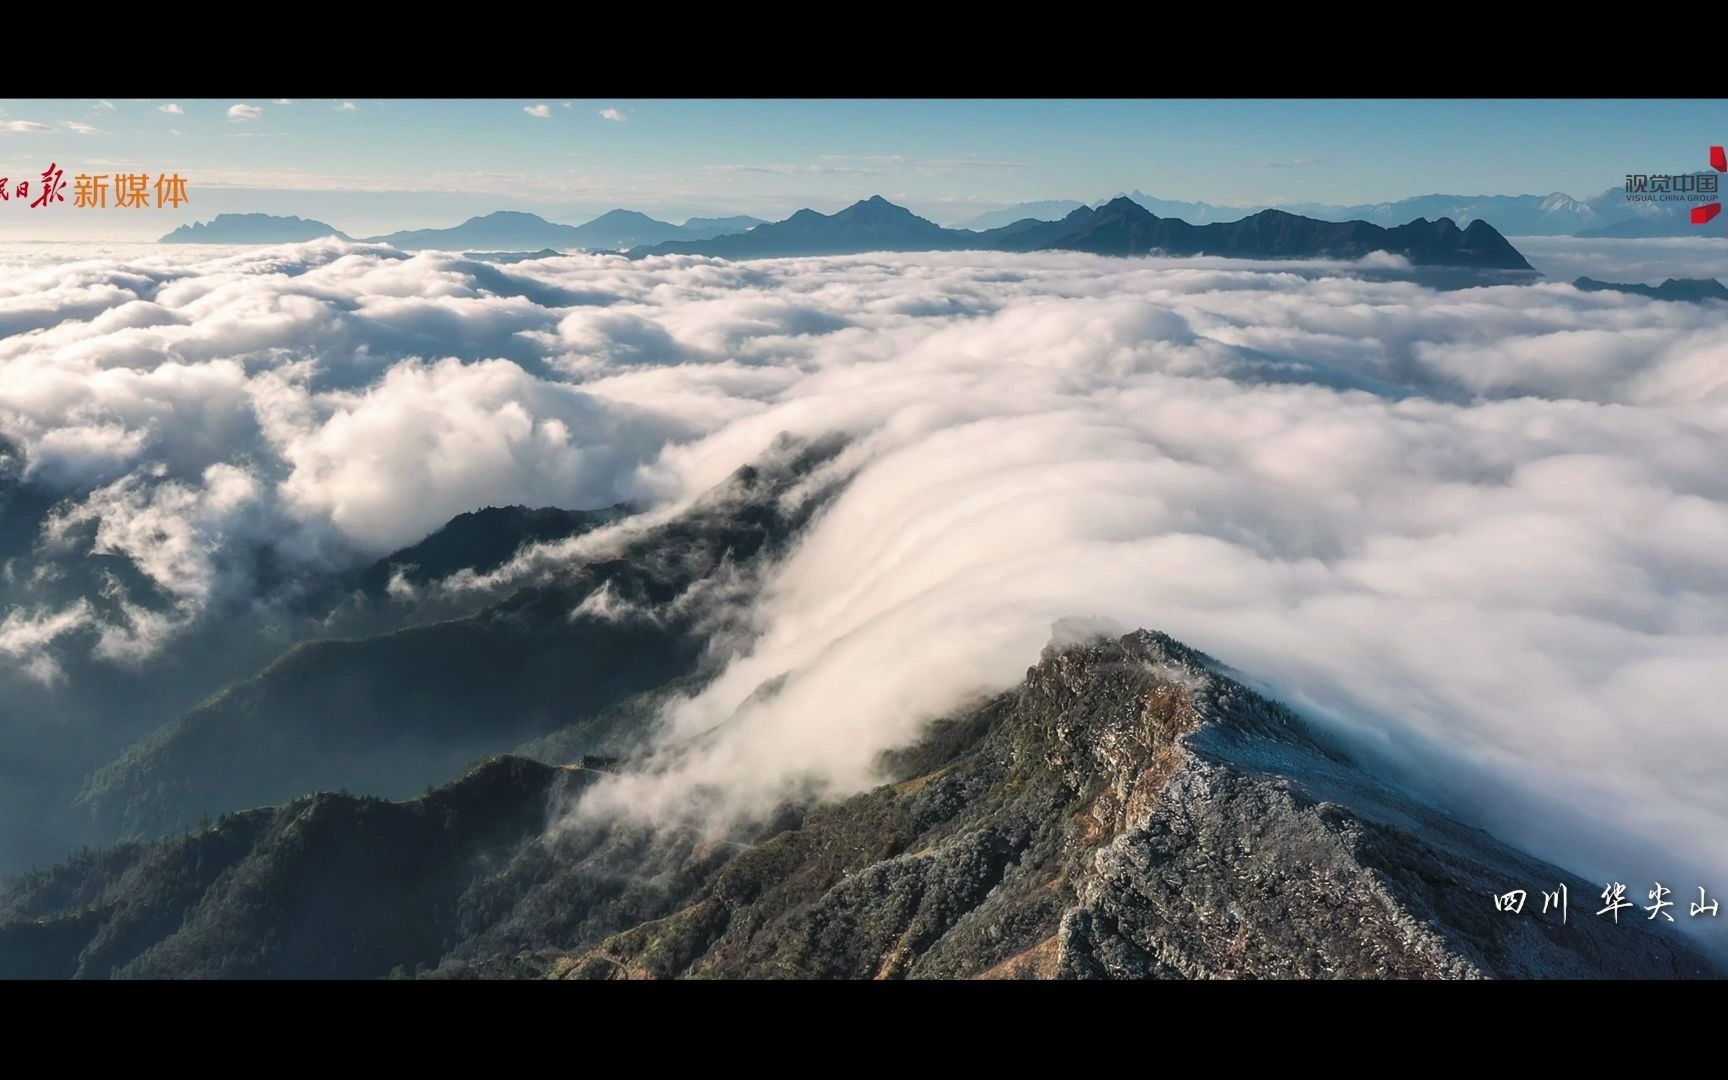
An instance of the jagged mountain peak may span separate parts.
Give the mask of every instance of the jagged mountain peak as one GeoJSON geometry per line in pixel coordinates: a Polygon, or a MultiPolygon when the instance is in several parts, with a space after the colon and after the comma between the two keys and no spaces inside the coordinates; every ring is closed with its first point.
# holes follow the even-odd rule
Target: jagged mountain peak
{"type": "Polygon", "coordinates": [[[1116,213],[1140,216],[1155,216],[1142,205],[1127,195],[1118,195],[1097,208],[1101,211],[1111,211],[1116,213]]]}
{"type": "Polygon", "coordinates": [[[831,216],[838,220],[852,220],[884,223],[931,224],[908,209],[891,202],[879,194],[856,202],[831,216]]]}

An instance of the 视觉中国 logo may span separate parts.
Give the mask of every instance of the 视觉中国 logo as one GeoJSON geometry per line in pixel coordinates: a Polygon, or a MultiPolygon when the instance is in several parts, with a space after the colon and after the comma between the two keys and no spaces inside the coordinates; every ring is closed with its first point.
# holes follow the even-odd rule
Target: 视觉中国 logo
{"type": "Polygon", "coordinates": [[[1693,225],[1706,225],[1721,214],[1723,207],[1719,200],[1720,174],[1728,171],[1728,159],[1723,146],[1710,146],[1708,156],[1711,171],[1702,170],[1676,174],[1627,174],[1625,187],[1627,202],[1672,203],[1690,203],[1690,220],[1693,225]]]}

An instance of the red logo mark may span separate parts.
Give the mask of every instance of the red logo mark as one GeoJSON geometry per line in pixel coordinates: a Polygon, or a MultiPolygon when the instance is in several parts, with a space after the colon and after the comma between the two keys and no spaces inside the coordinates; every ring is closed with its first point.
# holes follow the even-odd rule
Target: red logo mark
{"type": "MultiPolygon", "coordinates": [[[[1722,205],[1719,201],[1691,209],[1691,223],[1695,225],[1707,224],[1716,218],[1722,211],[1722,205]]],[[[1710,166],[1718,173],[1728,172],[1728,157],[1723,146],[1711,146],[1709,153],[1710,166]]]]}

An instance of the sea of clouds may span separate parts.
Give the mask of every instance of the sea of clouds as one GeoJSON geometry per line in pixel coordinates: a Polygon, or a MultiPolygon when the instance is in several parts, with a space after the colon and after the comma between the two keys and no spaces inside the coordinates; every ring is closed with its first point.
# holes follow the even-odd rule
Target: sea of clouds
{"type": "MultiPolygon", "coordinates": [[[[498,266],[459,256],[326,240],[270,249],[23,246],[0,249],[0,422],[13,472],[65,499],[45,526],[41,549],[129,555],[168,604],[17,604],[0,619],[0,661],[51,683],[67,648],[140,664],[200,620],[255,599],[261,564],[314,575],[378,557],[483,504],[680,506],[760,454],[780,435],[847,435],[841,494],[755,593],[751,640],[708,689],[668,713],[668,739],[710,732],[672,775],[620,785],[612,794],[652,810],[700,781],[749,810],[804,782],[841,794],[871,784],[876,753],[914,738],[928,718],[1018,681],[1062,618],[1085,617],[1163,630],[1229,663],[1457,811],[1540,854],[1601,877],[1728,890],[1728,730],[1719,695],[1728,636],[1728,305],[1662,303],[1553,282],[1447,291],[1360,276],[1352,265],[970,253],[858,256],[753,262],[575,256],[498,266]]],[[[1577,272],[1614,280],[1616,265],[1570,241],[1547,254],[1577,272]]],[[[1717,259],[1716,249],[1658,244],[1629,263],[1628,281],[1656,260],[1717,259]]]]}

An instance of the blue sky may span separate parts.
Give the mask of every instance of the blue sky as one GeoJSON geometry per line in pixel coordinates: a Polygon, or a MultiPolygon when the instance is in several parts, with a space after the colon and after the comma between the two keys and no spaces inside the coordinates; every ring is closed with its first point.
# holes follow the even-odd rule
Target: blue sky
{"type": "Polygon", "coordinates": [[[181,172],[192,201],[179,209],[75,210],[70,202],[44,210],[0,202],[0,239],[152,239],[180,223],[234,210],[317,217],[355,235],[451,223],[495,209],[520,209],[575,223],[620,205],[679,222],[689,215],[747,213],[774,219],[806,205],[825,212],[877,193],[947,224],[1019,201],[1052,198],[1093,200],[1136,188],[1161,197],[1222,203],[1371,202],[1429,193],[1566,193],[1585,198],[1620,183],[1624,174],[1703,166],[1705,147],[1728,139],[1728,101],[965,101],[483,100],[0,100],[0,176],[35,179],[51,160],[67,172],[181,172]]]}

